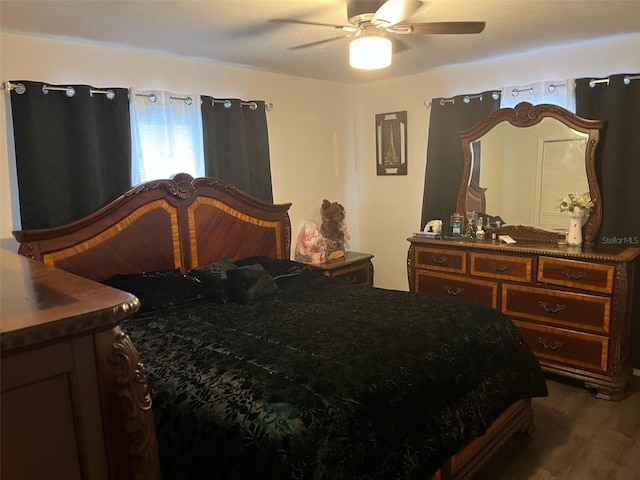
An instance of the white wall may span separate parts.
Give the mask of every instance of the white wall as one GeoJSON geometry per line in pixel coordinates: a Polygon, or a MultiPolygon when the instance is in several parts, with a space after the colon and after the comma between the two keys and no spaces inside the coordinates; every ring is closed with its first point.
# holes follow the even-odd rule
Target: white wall
{"type": "Polygon", "coordinates": [[[434,98],[476,93],[493,89],[499,89],[504,85],[517,85],[546,80],[562,80],[567,78],[602,77],[618,73],[640,73],[640,35],[598,43],[594,43],[475,64],[457,66],[399,79],[362,85],[355,88],[355,143],[358,178],[360,237],[360,249],[375,255],[376,285],[385,288],[406,290],[408,286],[406,272],[407,238],[420,227],[430,110],[424,107],[424,103],[434,98]],[[408,176],[377,176],[375,170],[375,139],[374,120],[376,114],[406,110],[408,117],[408,176]]]}
{"type": "MultiPolygon", "coordinates": [[[[346,85],[273,74],[103,47],[10,34],[0,34],[0,80],[37,80],[54,83],[85,83],[100,87],[114,86],[163,89],[181,93],[201,93],[221,97],[264,99],[276,105],[268,116],[274,195],[275,202],[294,202],[291,211],[293,244],[302,225],[309,218],[319,219],[319,207],[323,198],[339,201],[345,205],[351,239],[349,248],[374,254],[375,284],[380,287],[407,290],[406,270],[407,238],[420,227],[429,113],[423,103],[435,97],[446,97],[543,80],[606,76],[610,74],[640,71],[640,35],[603,42],[468,65],[462,65],[394,80],[351,87],[346,85]],[[377,176],[375,166],[375,114],[406,110],[408,114],[408,176],[377,176]]],[[[1,203],[0,240],[10,237],[12,228],[18,228],[17,205],[17,193],[10,189],[9,175],[13,160],[6,139],[6,95],[0,99],[0,199],[1,203]]]]}
{"type": "MultiPolygon", "coordinates": [[[[291,202],[292,242],[295,246],[299,229],[307,219],[320,220],[320,206],[324,198],[343,203],[348,213],[357,212],[357,195],[352,186],[355,179],[353,137],[353,86],[274,74],[99,46],[20,35],[1,33],[0,38],[0,80],[33,80],[58,84],[71,83],[88,84],[98,87],[136,87],[142,89],[160,89],[180,93],[192,93],[246,99],[263,99],[274,104],[274,109],[267,113],[269,133],[274,199],[276,203],[291,202]]],[[[14,251],[18,245],[12,240],[11,230],[20,228],[17,189],[10,183],[15,169],[11,143],[7,141],[6,120],[10,122],[9,95],[4,91],[0,96],[0,246],[14,251]]],[[[358,234],[357,221],[349,225],[351,249],[358,249],[358,234]]]]}

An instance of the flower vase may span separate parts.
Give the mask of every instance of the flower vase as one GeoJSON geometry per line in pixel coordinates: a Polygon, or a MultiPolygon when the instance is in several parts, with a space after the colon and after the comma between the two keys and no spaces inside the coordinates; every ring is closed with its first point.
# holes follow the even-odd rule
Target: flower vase
{"type": "Polygon", "coordinates": [[[571,246],[580,246],[582,243],[582,227],[586,218],[584,210],[577,210],[568,212],[569,216],[569,228],[567,236],[567,244],[571,246]]]}

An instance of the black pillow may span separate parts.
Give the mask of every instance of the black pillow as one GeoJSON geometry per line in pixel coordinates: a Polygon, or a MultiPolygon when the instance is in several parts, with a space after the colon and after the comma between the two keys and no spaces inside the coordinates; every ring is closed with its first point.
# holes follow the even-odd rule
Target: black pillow
{"type": "Polygon", "coordinates": [[[278,288],[275,281],[264,268],[261,264],[251,264],[232,269],[227,271],[227,282],[231,301],[239,303],[246,303],[252,300],[265,296],[274,294],[278,292],[278,288]]]}
{"type": "Polygon", "coordinates": [[[227,283],[227,272],[234,269],[238,268],[230,257],[226,257],[218,261],[192,269],[188,273],[188,275],[200,281],[205,288],[208,298],[219,303],[227,303],[229,300],[229,295],[227,283]]]}
{"type": "Polygon", "coordinates": [[[310,270],[309,266],[304,264],[286,259],[279,259],[262,256],[253,256],[234,262],[238,267],[254,264],[261,264],[267,272],[275,279],[288,276],[296,275],[305,271],[310,270]]]}
{"type": "Polygon", "coordinates": [[[166,271],[157,271],[129,274],[117,274],[101,282],[111,287],[126,291],[136,296],[140,300],[141,306],[138,312],[150,311],[182,304],[196,300],[205,296],[205,290],[200,282],[181,273],[179,269],[166,271]]]}

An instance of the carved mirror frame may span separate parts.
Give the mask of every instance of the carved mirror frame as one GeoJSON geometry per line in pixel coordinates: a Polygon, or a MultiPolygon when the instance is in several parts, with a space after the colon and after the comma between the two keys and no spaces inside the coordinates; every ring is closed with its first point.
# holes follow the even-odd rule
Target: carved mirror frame
{"type": "MultiPolygon", "coordinates": [[[[466,130],[460,132],[464,158],[463,174],[457,198],[456,211],[461,212],[466,212],[467,197],[472,165],[472,144],[500,123],[506,121],[515,127],[522,128],[530,127],[539,123],[545,118],[552,117],[570,128],[588,135],[585,152],[585,166],[589,190],[594,206],[583,228],[583,242],[587,245],[592,245],[601,225],[602,208],[601,195],[596,175],[595,164],[595,156],[604,122],[582,118],[559,106],[548,104],[533,105],[527,102],[523,102],[512,108],[505,108],[494,111],[474,126],[466,130]]],[[[556,242],[558,237],[558,233],[534,226],[524,225],[506,225],[494,230],[499,234],[507,234],[517,239],[524,240],[556,242]]]]}

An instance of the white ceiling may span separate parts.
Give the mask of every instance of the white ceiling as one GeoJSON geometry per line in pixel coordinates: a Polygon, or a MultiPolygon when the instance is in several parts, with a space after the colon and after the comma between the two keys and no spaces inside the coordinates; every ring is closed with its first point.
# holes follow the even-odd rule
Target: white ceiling
{"type": "Polygon", "coordinates": [[[640,32],[640,0],[427,0],[405,23],[440,21],[486,21],[483,33],[467,35],[415,35],[399,37],[410,48],[394,55],[392,66],[383,70],[366,72],[352,69],[348,64],[348,38],[294,51],[290,47],[342,35],[340,31],[327,27],[268,22],[276,17],[348,26],[345,0],[256,1],[252,0],[177,1],[163,0],[0,0],[0,27],[2,31],[76,40],[167,54],[272,72],[354,84],[416,74],[448,65],[465,63],[598,40],[640,32]]]}

